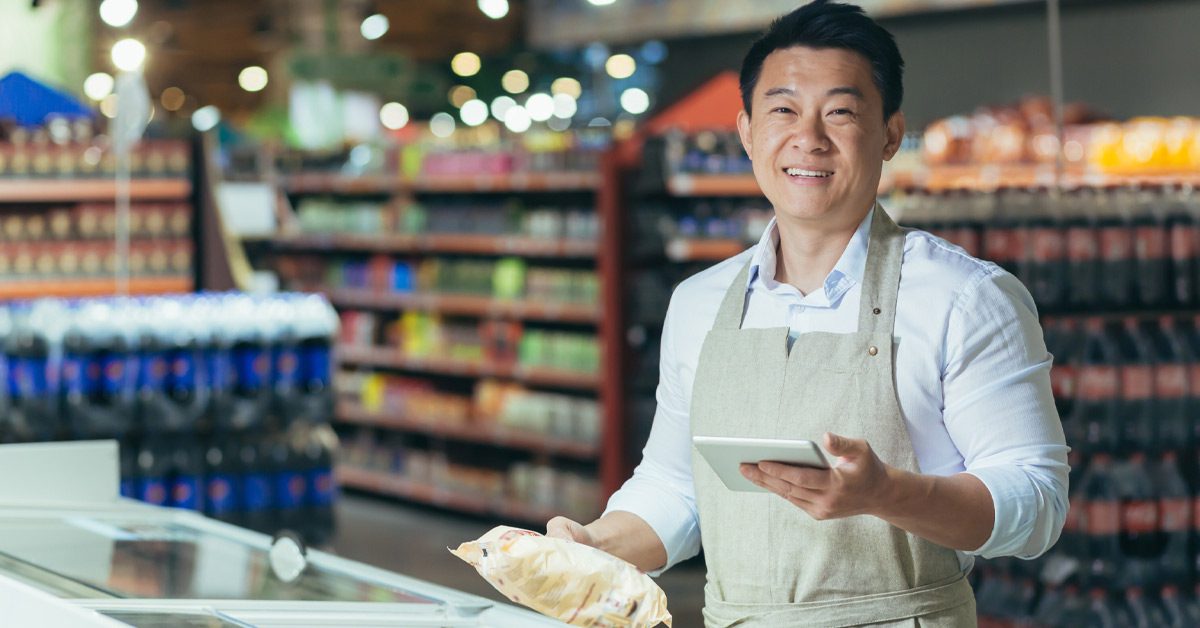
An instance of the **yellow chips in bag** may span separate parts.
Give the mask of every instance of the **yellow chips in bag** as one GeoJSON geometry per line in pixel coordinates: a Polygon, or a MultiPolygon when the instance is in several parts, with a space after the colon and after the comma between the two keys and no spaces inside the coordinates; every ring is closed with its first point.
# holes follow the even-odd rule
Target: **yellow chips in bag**
{"type": "Polygon", "coordinates": [[[586,545],[562,539],[546,537],[536,532],[499,525],[475,541],[467,542],[450,551],[476,568],[482,577],[510,600],[572,625],[593,628],[650,628],[662,622],[671,627],[671,615],[667,610],[665,593],[650,578],[631,564],[607,553],[586,545]]]}

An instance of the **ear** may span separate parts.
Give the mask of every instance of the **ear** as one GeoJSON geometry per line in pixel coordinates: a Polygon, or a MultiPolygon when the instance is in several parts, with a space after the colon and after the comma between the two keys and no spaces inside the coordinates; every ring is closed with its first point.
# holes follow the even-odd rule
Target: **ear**
{"type": "Polygon", "coordinates": [[[752,158],[752,146],[751,119],[749,114],[744,109],[738,112],[737,121],[737,126],[740,139],[746,154],[752,158]]]}
{"type": "Polygon", "coordinates": [[[883,157],[884,161],[889,161],[898,151],[901,145],[905,130],[905,120],[903,112],[897,111],[888,119],[885,130],[886,140],[883,157]]]}

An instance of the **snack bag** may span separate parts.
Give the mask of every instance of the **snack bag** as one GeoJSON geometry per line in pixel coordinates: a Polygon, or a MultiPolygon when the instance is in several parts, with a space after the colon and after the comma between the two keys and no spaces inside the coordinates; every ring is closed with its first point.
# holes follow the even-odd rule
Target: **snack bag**
{"type": "Polygon", "coordinates": [[[482,577],[512,601],[572,625],[593,628],[650,628],[662,622],[671,627],[671,616],[667,610],[665,593],[650,578],[631,564],[598,549],[563,539],[546,537],[536,532],[499,525],[477,540],[465,543],[450,551],[476,568],[482,577]]]}

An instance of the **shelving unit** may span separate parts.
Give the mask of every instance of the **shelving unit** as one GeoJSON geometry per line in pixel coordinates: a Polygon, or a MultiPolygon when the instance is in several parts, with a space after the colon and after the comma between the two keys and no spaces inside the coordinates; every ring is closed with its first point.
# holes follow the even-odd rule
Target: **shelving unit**
{"type": "MultiPolygon", "coordinates": [[[[386,409],[369,411],[346,389],[336,409],[335,424],[349,430],[372,429],[380,438],[417,436],[491,449],[500,460],[527,461],[552,468],[560,464],[573,476],[593,477],[604,500],[629,474],[625,459],[623,398],[619,349],[623,327],[619,317],[620,196],[613,168],[575,171],[516,172],[496,175],[349,176],[323,173],[292,174],[281,178],[281,194],[287,210],[307,197],[385,200],[391,205],[416,200],[430,212],[437,212],[443,196],[459,203],[477,196],[479,207],[531,193],[528,205],[539,211],[578,211],[590,205],[598,223],[597,238],[549,238],[517,234],[369,232],[305,233],[290,229],[256,244],[255,253],[279,260],[316,265],[359,260],[401,260],[414,265],[414,274],[422,259],[436,255],[440,262],[453,264],[457,258],[523,258],[536,270],[595,271],[599,285],[596,303],[529,297],[503,300],[474,290],[468,293],[423,290],[395,291],[364,287],[378,283],[334,285],[314,275],[304,287],[323,291],[338,310],[370,313],[380,324],[398,313],[421,312],[464,320],[510,322],[554,333],[596,333],[602,353],[600,370],[584,372],[547,368],[529,368],[510,363],[466,362],[438,357],[414,358],[377,339],[371,343],[339,344],[335,353],[339,364],[356,373],[402,376],[405,380],[428,381],[436,389],[464,395],[482,380],[523,385],[528,392],[599,403],[600,425],[598,441],[585,442],[476,421],[459,424],[430,421],[428,417],[386,409]]],[[[346,466],[337,475],[344,486],[466,512],[541,523],[559,511],[437,489],[399,474],[346,466]]],[[[604,503],[598,500],[591,514],[598,515],[604,503]]]]}
{"type": "Polygon", "coordinates": [[[441,358],[415,358],[406,356],[395,349],[384,347],[364,347],[349,345],[338,345],[338,357],[341,363],[351,365],[369,366],[469,378],[480,378],[487,377],[509,379],[531,385],[587,391],[594,391],[598,388],[600,379],[595,373],[583,373],[543,368],[525,368],[517,366],[477,363],[441,358]]]}
{"type": "Polygon", "coordinates": [[[390,235],[344,234],[281,236],[270,241],[273,245],[281,250],[421,254],[437,253],[471,255],[516,255],[535,258],[594,258],[598,251],[596,242],[565,239],[544,239],[516,236],[495,236],[472,234],[426,234],[418,235],[402,234],[390,235]]]}
{"type": "Polygon", "coordinates": [[[337,288],[327,291],[327,297],[337,307],[367,309],[431,311],[451,315],[491,318],[497,317],[536,321],[594,324],[599,321],[599,313],[594,306],[569,303],[542,302],[523,300],[501,300],[483,296],[455,294],[433,294],[381,292],[376,290],[355,288],[337,288]]]}
{"type": "MultiPolygon", "coordinates": [[[[115,202],[119,186],[112,176],[75,176],[74,172],[59,174],[55,172],[46,176],[0,176],[0,219],[5,227],[0,243],[0,301],[46,297],[91,297],[115,294],[118,288],[114,275],[115,257],[115,202]]],[[[199,216],[193,202],[193,180],[187,176],[191,168],[182,160],[172,162],[172,168],[133,178],[127,187],[131,203],[130,294],[145,295],[190,292],[195,288],[198,246],[193,227],[199,216]]],[[[187,142],[150,141],[139,148],[160,155],[188,155],[187,142]]],[[[82,145],[71,145],[56,155],[69,156],[71,150],[83,155],[82,145]]]]}
{"type": "Polygon", "coordinates": [[[361,425],[374,426],[425,434],[453,440],[494,445],[500,447],[530,451],[539,454],[568,457],[583,460],[593,460],[599,455],[599,447],[594,443],[587,443],[494,425],[482,425],[475,423],[453,424],[437,423],[416,415],[390,412],[370,411],[358,403],[345,401],[338,404],[337,413],[341,421],[361,425]]]}

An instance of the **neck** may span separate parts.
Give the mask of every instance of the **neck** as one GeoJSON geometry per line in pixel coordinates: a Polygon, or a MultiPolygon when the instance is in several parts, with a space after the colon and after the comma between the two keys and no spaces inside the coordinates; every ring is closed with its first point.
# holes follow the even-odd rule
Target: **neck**
{"type": "Polygon", "coordinates": [[[803,221],[789,220],[777,214],[777,227],[779,231],[779,247],[777,253],[776,281],[792,285],[804,296],[821,287],[825,279],[841,257],[865,215],[860,213],[852,222],[835,226],[810,224],[803,221]]]}

